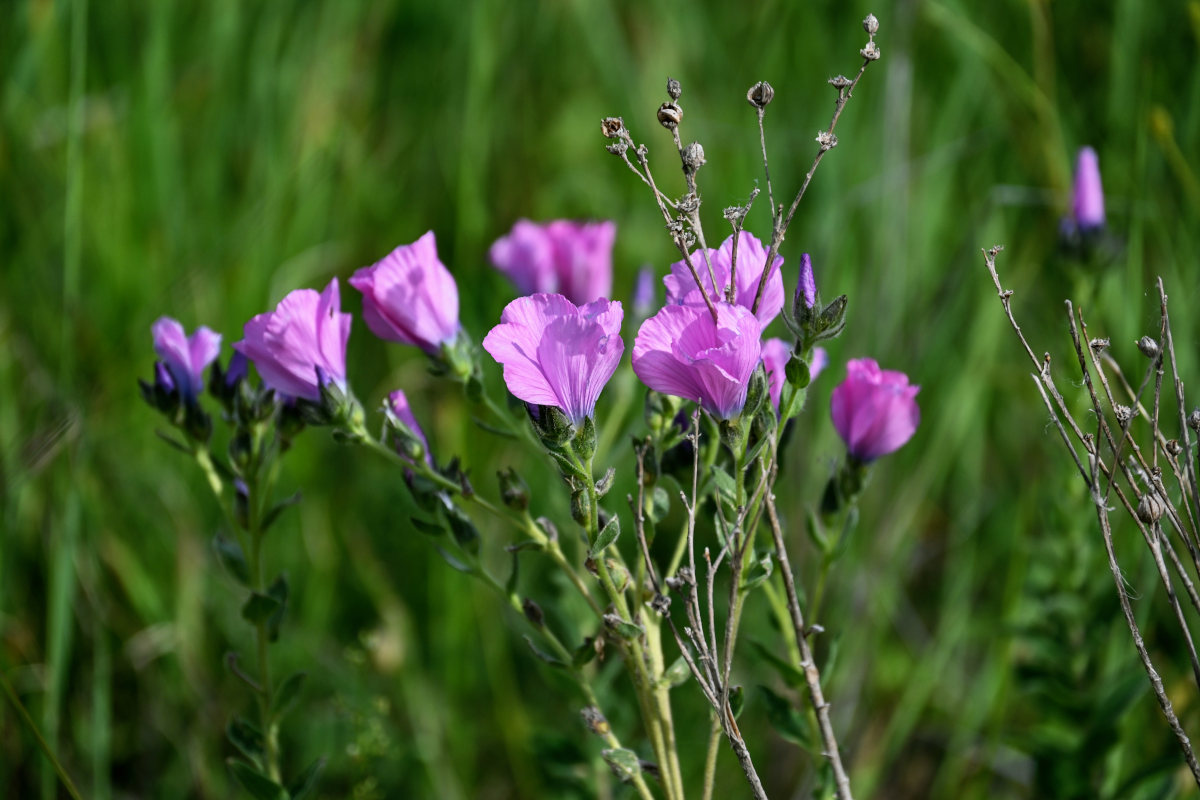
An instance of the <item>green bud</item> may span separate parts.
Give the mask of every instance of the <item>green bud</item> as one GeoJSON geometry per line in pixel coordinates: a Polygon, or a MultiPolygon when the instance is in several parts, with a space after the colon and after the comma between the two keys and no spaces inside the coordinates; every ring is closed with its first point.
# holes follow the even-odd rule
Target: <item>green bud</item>
{"type": "Polygon", "coordinates": [[[589,523],[591,514],[591,503],[590,496],[586,488],[581,487],[577,489],[572,493],[571,500],[571,510],[572,518],[581,526],[586,528],[589,523]]]}
{"type": "Polygon", "coordinates": [[[529,487],[519,474],[513,468],[509,467],[498,471],[497,474],[499,481],[502,501],[507,507],[515,511],[522,512],[528,509],[529,503],[529,487]]]}
{"type": "Polygon", "coordinates": [[[596,449],[596,434],[595,423],[591,417],[585,417],[572,442],[572,449],[580,461],[586,465],[591,461],[596,449]]]}

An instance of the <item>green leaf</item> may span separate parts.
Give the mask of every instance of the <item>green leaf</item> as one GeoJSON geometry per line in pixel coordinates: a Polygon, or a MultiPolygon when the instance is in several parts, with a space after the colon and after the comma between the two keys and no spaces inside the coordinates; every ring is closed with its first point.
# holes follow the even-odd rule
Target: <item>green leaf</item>
{"type": "Polygon", "coordinates": [[[553,666],[561,668],[566,668],[567,664],[556,657],[540,649],[527,634],[523,637],[533,654],[542,661],[553,666]]]}
{"type": "Polygon", "coordinates": [[[683,684],[690,678],[692,674],[684,658],[680,655],[663,674],[660,680],[660,684],[668,686],[670,688],[674,688],[683,684]]]}
{"type": "Polygon", "coordinates": [[[670,497],[667,491],[661,486],[656,486],[653,491],[651,498],[650,517],[656,524],[662,521],[666,516],[670,509],[670,497]]]}
{"type": "Polygon", "coordinates": [[[272,701],[271,711],[272,717],[277,718],[286,712],[301,690],[307,676],[306,672],[298,672],[289,676],[278,688],[272,701]]]}
{"type": "Polygon", "coordinates": [[[765,446],[771,441],[771,437],[764,435],[751,447],[747,453],[744,463],[749,467],[754,464],[755,460],[762,451],[765,446]]]}
{"type": "Polygon", "coordinates": [[[289,800],[288,794],[283,787],[278,784],[249,764],[240,760],[230,758],[227,763],[240,784],[257,800],[289,800]]]}
{"type": "Polygon", "coordinates": [[[777,694],[765,685],[758,688],[763,693],[766,703],[768,721],[781,737],[791,742],[807,749],[811,749],[813,743],[810,729],[804,715],[797,711],[787,699],[777,694]]]}
{"type": "Polygon", "coordinates": [[[279,606],[279,601],[273,597],[257,592],[253,592],[242,608],[241,615],[247,621],[255,625],[266,622],[279,606]]]}
{"type": "Polygon", "coordinates": [[[234,579],[243,586],[248,587],[250,583],[249,569],[242,548],[236,541],[226,538],[218,534],[212,541],[219,561],[234,579]]]}
{"type": "Polygon", "coordinates": [[[815,512],[810,510],[806,516],[806,532],[811,540],[817,548],[819,552],[824,553],[829,550],[829,545],[827,537],[823,531],[823,527],[815,512]]]}
{"type": "Polygon", "coordinates": [[[746,576],[743,586],[743,591],[750,591],[763,583],[770,578],[773,573],[774,565],[771,551],[766,551],[761,556],[752,563],[751,567],[746,576]]]}
{"type": "Polygon", "coordinates": [[[635,777],[640,774],[641,770],[640,762],[635,752],[624,748],[606,749],[601,752],[601,756],[609,766],[615,776],[623,782],[631,781],[635,777]]]}
{"type": "Polygon", "coordinates": [[[733,478],[720,465],[714,465],[711,471],[711,475],[716,487],[718,493],[722,499],[732,506],[736,505],[736,484],[733,478]]]}
{"type": "Polygon", "coordinates": [[[595,641],[594,637],[586,637],[582,643],[575,651],[573,655],[572,666],[579,668],[584,666],[592,661],[597,656],[595,645],[595,641]]]}
{"type": "Polygon", "coordinates": [[[274,523],[285,509],[291,506],[298,504],[301,500],[301,492],[298,491],[290,497],[277,503],[269,510],[262,523],[261,528],[264,531],[268,530],[274,523]]]}
{"type": "Polygon", "coordinates": [[[310,793],[315,786],[319,775],[325,766],[326,759],[322,756],[308,767],[289,784],[288,791],[291,800],[301,800],[310,793]]]}
{"type": "Polygon", "coordinates": [[[589,552],[589,558],[595,558],[611,545],[618,537],[620,533],[619,517],[613,515],[597,536],[596,540],[589,552]]]}
{"type": "Polygon", "coordinates": [[[530,539],[526,539],[504,547],[506,551],[512,553],[520,552],[529,550],[539,552],[544,550],[544,545],[536,540],[530,539]]]}
{"type": "Polygon", "coordinates": [[[410,522],[415,529],[419,532],[434,537],[439,537],[445,534],[445,529],[441,524],[424,520],[418,517],[410,517],[410,522]]]}
{"type": "Polygon", "coordinates": [[[451,554],[446,550],[438,545],[434,548],[447,564],[457,571],[467,574],[474,574],[475,568],[463,562],[451,554]]]}
{"type": "Polygon", "coordinates": [[[238,750],[255,764],[261,764],[264,756],[264,736],[258,728],[243,718],[235,717],[228,724],[226,730],[227,738],[238,750]]]}
{"type": "Polygon", "coordinates": [[[748,642],[751,647],[761,658],[769,663],[775,669],[786,684],[795,689],[800,689],[807,684],[802,671],[777,654],[770,648],[760,641],[749,638],[748,642]]]}
{"type": "Polygon", "coordinates": [[[474,424],[484,431],[503,438],[515,440],[519,438],[517,435],[507,430],[488,423],[476,416],[472,415],[471,419],[474,424]]]}
{"type": "Polygon", "coordinates": [[[512,550],[512,568],[509,576],[505,584],[505,590],[507,595],[512,596],[516,591],[518,586],[519,576],[519,550],[512,550]]]}
{"type": "Polygon", "coordinates": [[[271,643],[277,641],[286,610],[289,588],[285,576],[281,573],[268,589],[267,594],[277,601],[278,605],[267,621],[268,639],[271,643]]]}
{"type": "Polygon", "coordinates": [[[603,620],[606,626],[623,638],[627,640],[631,640],[636,639],[644,635],[645,631],[641,626],[625,620],[616,614],[605,614],[603,620]]]}

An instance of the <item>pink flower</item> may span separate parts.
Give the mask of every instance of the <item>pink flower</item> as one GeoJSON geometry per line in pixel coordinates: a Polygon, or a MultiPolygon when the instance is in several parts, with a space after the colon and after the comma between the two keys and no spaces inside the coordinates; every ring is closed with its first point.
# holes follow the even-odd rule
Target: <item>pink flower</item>
{"type": "Polygon", "coordinates": [[[1077,160],[1072,200],[1072,213],[1079,230],[1086,231],[1102,227],[1105,223],[1105,206],[1097,153],[1092,147],[1084,147],[1079,152],[1077,160]]]}
{"type": "Polygon", "coordinates": [[[612,251],[616,230],[614,222],[583,223],[567,220],[559,220],[541,224],[522,219],[515,224],[509,234],[496,241],[489,250],[489,257],[493,265],[508,276],[522,293],[556,293],[564,296],[574,304],[583,304],[610,295],[612,282],[612,251]]]}
{"type": "MultiPolygon", "coordinates": [[[[411,434],[420,445],[423,451],[426,463],[432,466],[433,461],[425,434],[417,421],[405,394],[403,390],[397,389],[388,395],[385,412],[392,417],[406,428],[405,434],[411,434]]],[[[407,443],[400,441],[401,454],[406,454],[405,445],[411,447],[412,443],[407,443]]]]}
{"type": "MultiPolygon", "coordinates": [[[[762,343],[762,360],[768,377],[771,402],[778,414],[783,386],[786,380],[785,368],[792,355],[792,347],[780,338],[771,338],[762,343]]],[[[810,381],[815,379],[828,363],[827,353],[822,347],[813,348],[809,367],[810,381]]]]}
{"type": "Polygon", "coordinates": [[[920,419],[920,412],[915,399],[920,387],[910,384],[907,376],[902,372],[881,370],[873,359],[858,359],[847,362],[847,378],[833,391],[831,401],[832,419],[836,429],[845,442],[851,456],[865,463],[894,451],[907,442],[914,434],[920,419]]]}
{"type": "Polygon", "coordinates": [[[282,299],[274,311],[256,315],[244,325],[244,339],[232,345],[235,350],[242,353],[254,363],[265,384],[281,395],[319,402],[321,398],[320,386],[324,382],[332,382],[345,389],[345,351],[351,325],[351,314],[340,312],[339,282],[334,278],[320,295],[313,289],[294,290],[282,299]]]}
{"type": "Polygon", "coordinates": [[[722,420],[737,417],[743,408],[750,379],[760,360],[761,350],[759,320],[743,306],[721,302],[716,304],[718,315],[716,323],[704,305],[668,305],[642,325],[636,337],[632,359],[634,371],[646,386],[656,391],[698,402],[705,411],[722,420]]]}
{"type": "Polygon", "coordinates": [[[180,322],[165,316],[155,321],[151,328],[155,351],[161,360],[161,366],[155,370],[159,381],[168,392],[177,389],[184,400],[194,400],[204,388],[204,371],[218,356],[222,336],[201,325],[189,338],[180,322]]]}
{"type": "MultiPolygon", "coordinates": [[[[760,241],[752,234],[742,231],[738,242],[736,273],[735,304],[750,310],[754,303],[766,258],[766,251],[760,241]]],[[[711,299],[715,302],[723,298],[730,279],[732,259],[733,236],[731,235],[716,249],[708,249],[708,253],[718,286],[715,292],[704,256],[704,251],[697,249],[689,257],[711,299]]],[[[668,304],[687,305],[704,305],[703,297],[685,262],[681,260],[671,265],[671,274],[663,278],[668,304]]],[[[781,271],[784,258],[776,256],[771,269],[757,314],[761,327],[765,328],[781,311],[785,296],[781,271]]]]}
{"type": "Polygon", "coordinates": [[[558,407],[575,426],[592,415],[600,392],[613,373],[625,349],[619,333],[624,313],[620,302],[599,299],[578,307],[562,295],[541,293],[513,300],[502,312],[501,323],[493,328],[481,344],[503,368],[504,378],[510,393],[529,404],[558,407]]]}
{"type": "Polygon", "coordinates": [[[400,246],[374,265],[357,270],[348,283],[363,294],[363,317],[368,327],[378,338],[416,346],[435,356],[443,345],[454,341],[459,330],[459,297],[454,278],[438,258],[434,234],[431,230],[411,245],[400,246]]]}

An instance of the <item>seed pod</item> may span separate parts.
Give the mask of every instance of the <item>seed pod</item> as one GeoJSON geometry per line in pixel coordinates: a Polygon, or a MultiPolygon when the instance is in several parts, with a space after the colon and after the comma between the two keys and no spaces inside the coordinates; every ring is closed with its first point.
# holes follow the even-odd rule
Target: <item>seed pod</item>
{"type": "Polygon", "coordinates": [[[673,78],[668,78],[667,83],[667,92],[672,100],[678,100],[681,95],[681,85],[679,81],[673,78]]]}
{"type": "Polygon", "coordinates": [[[770,84],[764,81],[761,81],[751,86],[747,93],[747,101],[756,108],[763,109],[772,102],[774,95],[774,91],[770,84]]]}
{"type": "Polygon", "coordinates": [[[657,114],[659,122],[666,128],[673,131],[681,123],[683,111],[681,107],[673,101],[662,104],[659,108],[657,114]]]}

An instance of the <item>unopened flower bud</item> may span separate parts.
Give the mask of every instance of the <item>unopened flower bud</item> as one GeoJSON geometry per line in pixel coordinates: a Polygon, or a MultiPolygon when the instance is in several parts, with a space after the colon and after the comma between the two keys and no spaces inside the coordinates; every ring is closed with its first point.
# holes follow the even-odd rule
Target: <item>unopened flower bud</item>
{"type": "Polygon", "coordinates": [[[1149,336],[1143,336],[1137,342],[1137,346],[1140,352],[1148,358],[1154,359],[1159,355],[1159,347],[1157,342],[1149,336]]]}
{"type": "Polygon", "coordinates": [[[544,613],[538,604],[530,598],[524,598],[522,602],[522,609],[525,616],[533,625],[540,628],[544,623],[544,613]]]}
{"type": "Polygon", "coordinates": [[[586,488],[581,487],[573,492],[571,498],[571,515],[575,522],[582,526],[587,526],[590,520],[591,502],[590,496],[586,488]]]}
{"type": "Polygon", "coordinates": [[[1187,426],[1195,432],[1200,432],[1200,408],[1193,410],[1187,419],[1187,426]]]}
{"type": "Polygon", "coordinates": [[[747,93],[747,101],[756,108],[763,109],[772,102],[774,95],[774,91],[770,84],[764,81],[761,81],[751,86],[747,93]]]}
{"type": "Polygon", "coordinates": [[[1158,521],[1166,512],[1166,505],[1162,498],[1155,492],[1148,492],[1140,498],[1137,508],[1137,513],[1138,519],[1147,524],[1152,524],[1158,521]]]}
{"type": "Polygon", "coordinates": [[[691,173],[695,173],[700,167],[706,163],[703,148],[698,142],[692,142],[684,148],[682,156],[683,164],[686,170],[691,173]]]}
{"type": "Polygon", "coordinates": [[[506,507],[519,512],[525,511],[529,505],[529,486],[512,467],[501,470],[497,473],[500,485],[501,498],[506,507]]]}
{"type": "Polygon", "coordinates": [[[677,100],[680,98],[682,91],[680,82],[673,78],[668,78],[667,83],[667,92],[672,100],[677,100]]]}
{"type": "Polygon", "coordinates": [[[619,138],[624,129],[622,117],[607,117],[602,120],[601,127],[602,134],[607,138],[619,138]]]}
{"type": "Polygon", "coordinates": [[[670,130],[675,129],[680,123],[682,119],[682,108],[674,102],[670,101],[662,104],[659,108],[657,114],[659,122],[666,128],[670,130]]]}
{"type": "Polygon", "coordinates": [[[879,25],[878,19],[874,15],[869,13],[863,21],[863,27],[870,37],[878,33],[879,25]]]}

